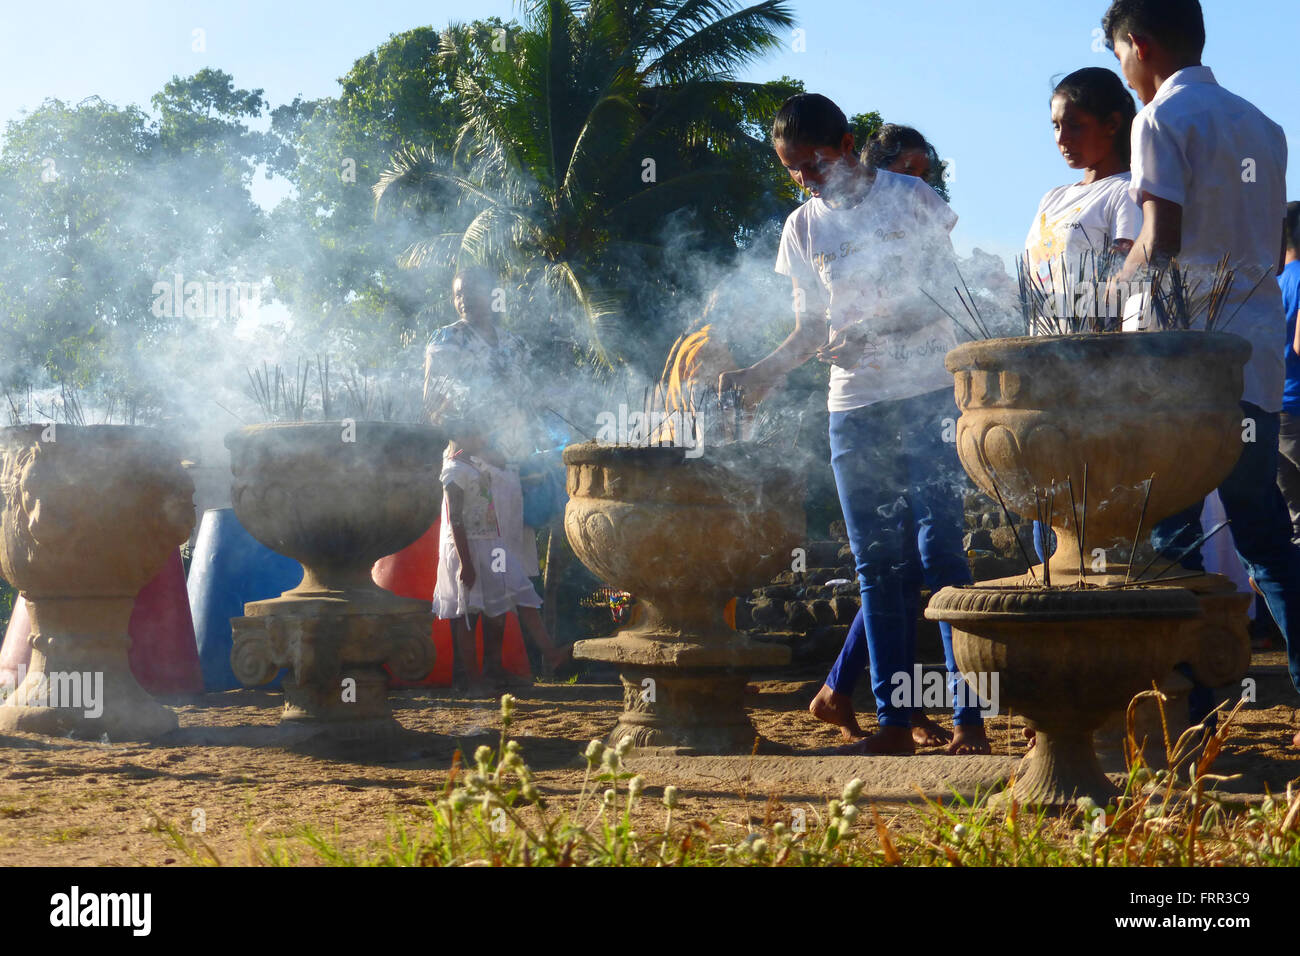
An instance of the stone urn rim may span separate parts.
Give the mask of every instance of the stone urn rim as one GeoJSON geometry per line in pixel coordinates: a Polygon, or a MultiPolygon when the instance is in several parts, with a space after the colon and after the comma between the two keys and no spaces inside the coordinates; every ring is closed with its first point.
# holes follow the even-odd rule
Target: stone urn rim
{"type": "Polygon", "coordinates": [[[966,624],[993,623],[1093,622],[1106,619],[1139,620],[1143,619],[1196,620],[1205,615],[1194,593],[1182,587],[1136,583],[1132,586],[1091,588],[1068,587],[1060,588],[970,585],[945,587],[933,595],[925,611],[926,619],[952,624],[965,629],[966,624]]]}
{"type": "Polygon", "coordinates": [[[1191,343],[1201,344],[1201,350],[1220,355],[1226,360],[1246,363],[1254,347],[1248,340],[1232,332],[1193,330],[1078,333],[1064,335],[1022,336],[985,339],[964,343],[947,352],[945,366],[949,372],[992,369],[1005,366],[1008,353],[1027,357],[1025,353],[1044,352],[1074,359],[1100,359],[1122,355],[1153,357],[1186,355],[1191,343]]]}
{"type": "Polygon", "coordinates": [[[371,432],[376,431],[398,433],[409,430],[425,433],[446,445],[447,437],[444,429],[430,423],[386,421],[367,419],[339,419],[329,420],[254,422],[239,426],[227,432],[223,439],[224,446],[233,452],[236,444],[253,440],[257,437],[277,433],[299,437],[314,436],[318,433],[338,434],[344,426],[351,426],[371,432]]]}

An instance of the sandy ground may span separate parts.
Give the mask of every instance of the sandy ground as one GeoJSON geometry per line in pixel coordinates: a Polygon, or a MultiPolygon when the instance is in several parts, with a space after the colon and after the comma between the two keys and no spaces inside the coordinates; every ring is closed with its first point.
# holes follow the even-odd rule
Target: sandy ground
{"type": "MultiPolygon", "coordinates": [[[[394,691],[396,717],[415,735],[413,749],[385,754],[311,744],[285,745],[277,728],[282,698],[276,693],[243,690],[169,702],[180,715],[181,730],[155,745],[101,744],[17,734],[0,737],[0,865],[181,865],[187,859],[155,829],[154,814],[192,836],[196,821],[203,823],[202,837],[224,863],[248,863],[257,841],[274,847],[306,823],[357,849],[383,838],[393,820],[415,821],[443,789],[454,750],[496,743],[499,726],[496,697],[468,699],[443,690],[394,691]]],[[[579,752],[611,729],[619,709],[619,689],[612,683],[541,683],[513,690],[519,701],[514,731],[544,793],[557,805],[572,805],[583,779],[579,752]]],[[[1252,672],[1259,679],[1259,700],[1242,713],[1238,730],[1216,771],[1248,773],[1239,790],[1284,790],[1287,781],[1300,777],[1300,756],[1286,746],[1300,718],[1279,651],[1257,655],[1252,672]]],[[[835,745],[837,733],[810,717],[805,706],[821,682],[815,673],[751,685],[750,711],[759,732],[767,739],[802,750],[835,745]]],[[[744,794],[712,792],[702,787],[684,789],[678,819],[718,820],[717,826],[738,831],[785,813],[780,800],[822,802],[826,794],[744,794]]],[[[995,753],[1022,754],[1025,748],[1019,718],[996,717],[989,726],[995,753]]],[[[657,820],[662,812],[652,785],[645,810],[657,820]]]]}

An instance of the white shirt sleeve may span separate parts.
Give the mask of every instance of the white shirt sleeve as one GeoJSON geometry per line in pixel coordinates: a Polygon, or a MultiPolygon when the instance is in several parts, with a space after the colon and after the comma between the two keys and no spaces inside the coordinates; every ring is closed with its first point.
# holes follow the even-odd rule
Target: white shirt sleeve
{"type": "Polygon", "coordinates": [[[1117,189],[1114,196],[1111,220],[1112,226],[1111,241],[1135,240],[1141,232],[1142,220],[1141,207],[1134,201],[1128,189],[1117,189]]]}
{"type": "Polygon", "coordinates": [[[914,188],[918,204],[917,213],[918,219],[935,225],[946,233],[950,233],[955,226],[959,217],[934,189],[920,180],[916,180],[918,188],[914,188]]]}
{"type": "Polygon", "coordinates": [[[774,269],[777,273],[788,276],[797,282],[804,295],[805,313],[823,315],[829,306],[821,278],[812,265],[809,250],[803,248],[793,224],[796,217],[792,214],[786,220],[783,228],[774,269]]]}
{"type": "Polygon", "coordinates": [[[1131,181],[1128,195],[1138,203],[1143,193],[1181,205],[1186,205],[1190,170],[1180,142],[1174,130],[1160,123],[1152,110],[1142,110],[1133,123],[1131,143],[1131,181]]]}

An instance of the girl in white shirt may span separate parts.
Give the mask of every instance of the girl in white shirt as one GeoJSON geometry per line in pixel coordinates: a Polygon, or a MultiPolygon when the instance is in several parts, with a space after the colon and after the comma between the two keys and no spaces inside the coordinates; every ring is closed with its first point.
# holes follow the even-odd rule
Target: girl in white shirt
{"type": "Polygon", "coordinates": [[[1057,145],[1069,168],[1084,171],[1081,181],[1052,189],[1042,198],[1026,241],[1025,270],[1054,303],[1056,324],[1060,332],[1096,327],[1095,320],[1105,316],[1104,285],[1108,270],[1107,253],[1111,254],[1117,270],[1141,229],[1141,210],[1129,196],[1130,130],[1137,108],[1120,78],[1109,69],[1090,67],[1069,74],[1055,88],[1050,102],[1051,119],[1057,145]]]}

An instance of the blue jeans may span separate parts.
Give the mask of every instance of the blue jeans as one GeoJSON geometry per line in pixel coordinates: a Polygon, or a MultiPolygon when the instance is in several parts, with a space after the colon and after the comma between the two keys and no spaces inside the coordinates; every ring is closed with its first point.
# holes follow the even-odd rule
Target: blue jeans
{"type": "MultiPolygon", "coordinates": [[[[830,414],[831,463],[861,586],[862,610],[827,680],[832,690],[847,694],[869,662],[879,726],[910,727],[912,707],[893,704],[894,676],[904,674],[910,702],[922,690],[912,685],[921,584],[932,589],[972,582],[961,544],[965,480],[952,446],[943,440],[945,418],[955,421],[958,416],[950,388],[914,397],[830,414]]],[[[967,696],[953,656],[950,626],[940,624],[950,688],[954,702],[954,720],[957,725],[982,725],[982,716],[973,694],[967,696]]]]}
{"type": "MultiPolygon", "coordinates": [[[[1245,443],[1238,464],[1218,488],[1238,554],[1260,591],[1287,644],[1290,675],[1294,686],[1300,691],[1300,548],[1292,542],[1289,510],[1276,482],[1280,414],[1262,411],[1258,406],[1242,402],[1243,415],[1256,421],[1255,441],[1245,443]]],[[[1199,538],[1202,502],[1157,524],[1151,534],[1152,545],[1173,560],[1199,538]]],[[[1200,548],[1180,558],[1183,565],[1194,571],[1205,570],[1200,548]]]]}

